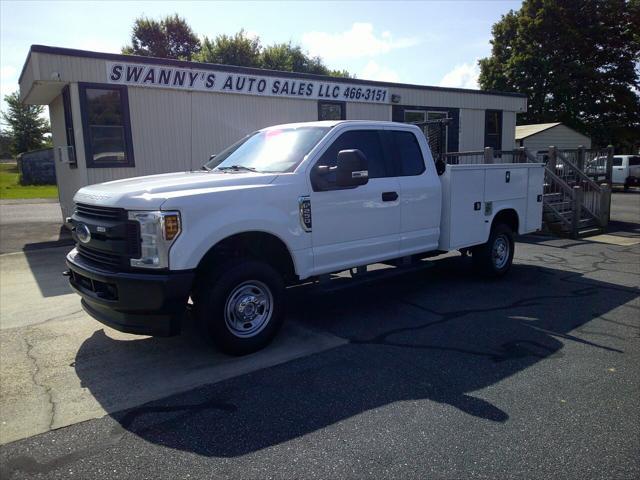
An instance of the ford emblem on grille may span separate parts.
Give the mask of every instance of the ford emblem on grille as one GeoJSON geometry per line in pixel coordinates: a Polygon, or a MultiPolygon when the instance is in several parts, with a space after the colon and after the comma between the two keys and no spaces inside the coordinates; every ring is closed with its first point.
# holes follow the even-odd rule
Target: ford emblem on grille
{"type": "Polygon", "coordinates": [[[77,225],[75,230],[76,232],[77,237],[79,241],[86,244],[87,242],[88,244],[91,239],[91,233],[87,225],[81,223],[77,225]]]}

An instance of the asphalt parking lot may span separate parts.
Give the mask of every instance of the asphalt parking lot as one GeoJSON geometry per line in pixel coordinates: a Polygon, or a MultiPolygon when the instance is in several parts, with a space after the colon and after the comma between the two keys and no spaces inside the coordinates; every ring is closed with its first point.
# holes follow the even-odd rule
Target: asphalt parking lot
{"type": "Polygon", "coordinates": [[[306,289],[292,289],[287,327],[276,343],[264,351],[241,359],[224,357],[207,346],[190,327],[182,337],[163,339],[125,335],[97,324],[79,309],[79,302],[59,276],[66,247],[21,250],[0,256],[0,408],[0,464],[3,478],[363,478],[639,478],[640,467],[640,192],[614,194],[610,235],[593,239],[571,240],[528,235],[518,243],[514,267],[506,279],[489,282],[472,275],[468,258],[448,254],[421,271],[328,294],[306,289]]]}

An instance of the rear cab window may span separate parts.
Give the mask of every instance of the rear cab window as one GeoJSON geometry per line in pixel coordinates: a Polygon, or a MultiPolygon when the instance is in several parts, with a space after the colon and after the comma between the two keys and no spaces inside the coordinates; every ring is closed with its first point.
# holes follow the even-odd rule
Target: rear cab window
{"type": "Polygon", "coordinates": [[[407,131],[394,130],[390,132],[391,138],[391,145],[393,153],[393,161],[397,172],[397,176],[417,176],[422,174],[425,170],[425,163],[421,148],[414,133],[407,131]]]}

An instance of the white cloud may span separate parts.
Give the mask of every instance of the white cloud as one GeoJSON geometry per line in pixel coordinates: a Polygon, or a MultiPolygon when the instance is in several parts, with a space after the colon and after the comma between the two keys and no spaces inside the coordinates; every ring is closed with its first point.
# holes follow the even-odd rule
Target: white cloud
{"type": "Polygon", "coordinates": [[[356,78],[359,78],[369,80],[379,81],[398,82],[399,80],[399,75],[393,69],[379,65],[379,64],[371,59],[359,73],[356,78]]]}
{"type": "Polygon", "coordinates": [[[319,56],[328,61],[339,59],[370,57],[386,53],[396,49],[409,47],[419,44],[418,39],[410,37],[394,39],[390,31],[385,31],[378,35],[374,32],[373,24],[368,23],[354,23],[349,31],[334,33],[312,31],[302,35],[302,45],[314,56],[319,56]]]}
{"type": "Polygon", "coordinates": [[[479,89],[478,79],[480,71],[476,60],[470,63],[464,63],[457,65],[443,77],[439,84],[440,86],[447,87],[453,87],[475,89],[479,89]]]}

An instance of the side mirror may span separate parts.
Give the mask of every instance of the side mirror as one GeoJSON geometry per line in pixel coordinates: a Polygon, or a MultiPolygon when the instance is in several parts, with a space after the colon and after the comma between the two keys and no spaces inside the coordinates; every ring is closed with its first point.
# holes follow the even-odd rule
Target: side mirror
{"type": "Polygon", "coordinates": [[[360,150],[354,149],[342,150],[338,153],[336,169],[336,184],[341,187],[349,187],[363,185],[368,183],[368,162],[366,157],[360,150]]]}
{"type": "Polygon", "coordinates": [[[209,161],[213,160],[216,156],[216,154],[212,154],[211,156],[210,154],[209,161]]]}

